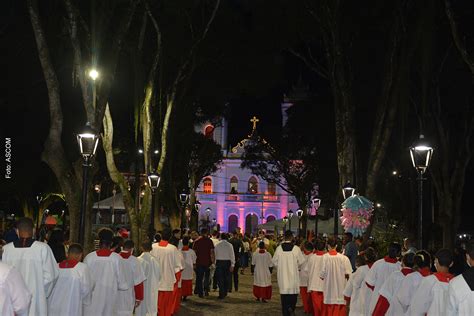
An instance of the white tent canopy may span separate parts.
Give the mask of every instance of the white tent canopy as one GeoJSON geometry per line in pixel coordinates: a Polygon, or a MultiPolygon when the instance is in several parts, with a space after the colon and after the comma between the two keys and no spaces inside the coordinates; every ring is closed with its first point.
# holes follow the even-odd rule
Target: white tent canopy
{"type": "MultiPolygon", "coordinates": [[[[334,220],[335,219],[331,218],[327,220],[318,219],[318,234],[333,234],[334,230],[334,220]]],[[[285,225],[282,219],[277,219],[279,220],[272,221],[264,224],[260,224],[257,228],[261,229],[273,231],[277,228],[277,230],[282,230],[285,225]]],[[[296,233],[298,229],[298,218],[294,217],[291,222],[291,230],[296,233]]],[[[314,230],[315,224],[314,220],[307,220],[307,231],[314,230]]],[[[339,226],[338,229],[339,234],[342,234],[344,232],[342,226],[340,225],[340,221],[338,221],[339,226]]],[[[288,221],[285,228],[290,229],[288,221]]]]}
{"type": "Polygon", "coordinates": [[[118,193],[114,195],[116,196],[112,196],[95,203],[94,202],[93,208],[96,209],[104,209],[108,210],[113,208],[115,210],[125,210],[124,204],[123,201],[122,193],[118,193]]]}

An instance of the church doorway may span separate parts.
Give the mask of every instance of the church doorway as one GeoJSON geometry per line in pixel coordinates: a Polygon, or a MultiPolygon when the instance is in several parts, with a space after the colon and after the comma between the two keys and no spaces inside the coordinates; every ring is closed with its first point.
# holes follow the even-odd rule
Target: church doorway
{"type": "Polygon", "coordinates": [[[228,232],[232,232],[233,233],[238,226],[238,217],[235,215],[233,214],[229,216],[228,221],[228,232]]]}
{"type": "Polygon", "coordinates": [[[267,223],[271,222],[276,220],[275,216],[273,215],[269,215],[266,220],[267,223]]]}
{"type": "Polygon", "coordinates": [[[246,216],[245,229],[245,233],[255,234],[257,233],[258,219],[257,215],[253,214],[249,214],[246,216]]]}

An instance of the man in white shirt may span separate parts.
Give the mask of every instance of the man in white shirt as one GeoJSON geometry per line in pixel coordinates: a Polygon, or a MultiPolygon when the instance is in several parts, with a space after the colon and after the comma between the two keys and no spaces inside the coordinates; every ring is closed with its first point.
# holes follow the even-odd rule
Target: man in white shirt
{"type": "Polygon", "coordinates": [[[323,291],[324,314],[337,316],[338,315],[346,315],[346,304],[343,293],[348,279],[352,272],[352,266],[348,257],[339,253],[336,251],[337,243],[336,238],[330,237],[327,242],[328,252],[323,257],[323,262],[320,277],[324,280],[323,291]]]}
{"type": "Polygon", "coordinates": [[[470,268],[450,281],[448,289],[448,300],[445,315],[448,316],[463,316],[474,315],[474,242],[471,241],[466,248],[466,260],[470,268]]]}
{"type": "Polygon", "coordinates": [[[128,285],[128,290],[124,291],[119,291],[118,296],[117,294],[118,315],[128,316],[133,314],[134,309],[140,305],[144,298],[144,286],[145,276],[142,268],[137,258],[133,254],[134,244],[132,240],[126,240],[124,243],[123,249],[120,253],[124,270],[124,272],[128,285]]]}
{"type": "Polygon", "coordinates": [[[158,314],[161,316],[171,316],[174,311],[174,303],[175,295],[177,290],[178,274],[183,268],[178,249],[173,245],[168,242],[171,236],[171,231],[165,230],[162,235],[161,241],[152,245],[152,249],[151,254],[159,261],[161,275],[158,292],[158,314]]]}
{"type": "Polygon", "coordinates": [[[284,316],[288,316],[293,314],[295,310],[297,299],[300,289],[299,270],[305,259],[300,249],[293,244],[293,233],[289,230],[285,232],[285,233],[283,242],[276,249],[272,260],[273,264],[277,269],[277,276],[281,299],[282,313],[284,316]]]}
{"type": "Polygon", "coordinates": [[[107,228],[103,228],[98,232],[99,240],[99,250],[90,253],[85,257],[84,262],[88,267],[95,285],[92,294],[91,304],[84,306],[84,315],[117,315],[117,309],[116,298],[119,291],[124,291],[128,289],[128,284],[126,280],[122,263],[122,258],[116,253],[111,250],[112,242],[114,235],[113,231],[107,228]]]}
{"type": "Polygon", "coordinates": [[[83,250],[81,245],[77,244],[71,244],[68,249],[68,258],[58,264],[59,268],[59,277],[48,300],[48,311],[49,315],[58,315],[79,316],[83,316],[83,306],[91,304],[91,294],[94,286],[94,282],[91,278],[89,269],[86,264],[82,263],[83,250]]]}
{"type": "Polygon", "coordinates": [[[47,300],[59,275],[59,270],[53,254],[49,246],[43,242],[33,241],[33,221],[29,218],[22,218],[17,223],[17,227],[19,240],[8,244],[3,248],[4,250],[2,261],[7,264],[16,268],[23,278],[29,291],[32,295],[32,302],[29,308],[29,315],[47,315],[47,300]]]}
{"type": "Polygon", "coordinates": [[[9,316],[13,316],[17,315],[20,316],[27,315],[31,299],[31,296],[22,277],[16,269],[4,263],[0,262],[0,315],[9,316]]]}
{"type": "Polygon", "coordinates": [[[230,280],[235,264],[235,256],[233,246],[228,242],[229,236],[227,233],[221,233],[221,240],[216,246],[214,250],[215,254],[217,282],[219,287],[219,294],[218,299],[224,299],[230,289],[230,280]]]}
{"type": "Polygon", "coordinates": [[[158,299],[158,288],[160,277],[160,269],[158,260],[151,255],[150,252],[152,249],[152,245],[149,241],[145,241],[147,242],[142,243],[142,254],[137,258],[143,269],[146,279],[144,283],[144,298],[142,303],[136,308],[135,313],[136,316],[156,316],[158,312],[158,307],[157,303],[158,299]]]}
{"type": "MultiPolygon", "coordinates": [[[[212,284],[212,289],[215,290],[217,289],[217,279],[215,274],[216,268],[214,262],[210,267],[209,289],[210,287],[211,289],[211,282],[212,284]]],[[[220,240],[219,239],[219,232],[216,230],[215,229],[212,233],[211,238],[210,238],[214,245],[214,248],[220,240]]]]}

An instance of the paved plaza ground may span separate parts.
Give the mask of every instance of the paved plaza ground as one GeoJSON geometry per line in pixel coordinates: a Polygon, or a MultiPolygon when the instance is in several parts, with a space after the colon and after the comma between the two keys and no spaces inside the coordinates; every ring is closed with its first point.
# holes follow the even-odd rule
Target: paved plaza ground
{"type": "MultiPolygon", "coordinates": [[[[217,300],[218,292],[211,291],[209,297],[200,298],[196,296],[189,297],[187,301],[182,303],[180,312],[177,314],[180,316],[228,316],[239,315],[243,316],[258,315],[281,315],[280,295],[279,294],[275,270],[272,276],[273,290],[272,299],[266,303],[256,302],[252,294],[253,277],[250,273],[250,269],[247,269],[244,275],[239,274],[239,291],[230,293],[224,300],[217,300]]],[[[304,314],[300,297],[298,299],[296,315],[301,316],[306,314],[304,314]]]]}

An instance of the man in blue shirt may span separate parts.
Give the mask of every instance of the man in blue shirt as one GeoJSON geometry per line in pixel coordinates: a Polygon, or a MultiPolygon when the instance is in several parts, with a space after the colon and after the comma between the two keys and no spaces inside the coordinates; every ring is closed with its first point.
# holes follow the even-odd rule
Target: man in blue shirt
{"type": "Polygon", "coordinates": [[[358,254],[358,248],[354,241],[353,242],[353,237],[352,233],[348,232],[346,233],[345,234],[345,241],[344,254],[348,257],[350,261],[352,266],[353,272],[356,270],[356,258],[358,254]]]}

